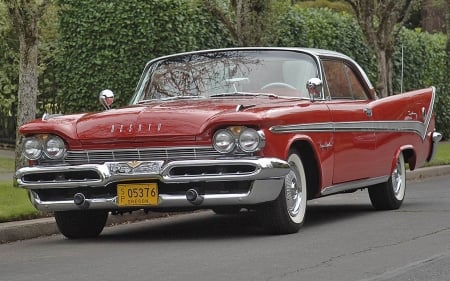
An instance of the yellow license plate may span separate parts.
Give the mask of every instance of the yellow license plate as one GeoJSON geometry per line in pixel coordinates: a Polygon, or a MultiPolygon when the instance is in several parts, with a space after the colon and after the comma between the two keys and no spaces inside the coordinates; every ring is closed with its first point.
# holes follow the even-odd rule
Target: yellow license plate
{"type": "Polygon", "coordinates": [[[117,194],[118,204],[120,207],[139,206],[158,205],[158,187],[156,183],[145,183],[143,184],[139,183],[137,184],[117,184],[117,194]]]}

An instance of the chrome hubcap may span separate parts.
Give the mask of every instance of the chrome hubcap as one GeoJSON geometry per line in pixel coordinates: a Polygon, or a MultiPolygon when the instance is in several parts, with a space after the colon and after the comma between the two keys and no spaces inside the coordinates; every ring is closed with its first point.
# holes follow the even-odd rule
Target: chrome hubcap
{"type": "Polygon", "coordinates": [[[403,172],[401,168],[400,158],[397,162],[396,168],[394,170],[392,174],[392,181],[393,189],[395,196],[398,196],[401,191],[403,183],[403,172]]]}
{"type": "MultiPolygon", "coordinates": [[[[298,215],[300,211],[300,207],[302,202],[302,189],[301,182],[299,182],[296,174],[292,169],[285,178],[285,183],[286,203],[288,212],[291,217],[294,217],[298,215]]],[[[296,169],[295,165],[291,164],[293,169],[296,169]]]]}

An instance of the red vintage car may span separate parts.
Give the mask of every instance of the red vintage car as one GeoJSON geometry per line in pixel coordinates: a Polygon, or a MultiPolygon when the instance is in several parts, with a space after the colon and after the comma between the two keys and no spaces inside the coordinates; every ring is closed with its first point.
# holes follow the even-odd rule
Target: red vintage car
{"type": "Polygon", "coordinates": [[[365,73],[357,63],[345,55],[327,50],[295,48],[234,48],[183,53],[154,59],[147,64],[129,106],[120,109],[110,108],[115,96],[108,90],[100,92],[100,100],[105,108],[103,112],[69,115],[48,115],[19,128],[24,137],[23,154],[29,161],[29,167],[20,168],[16,174],[19,186],[29,190],[31,201],[37,209],[54,213],[59,230],[68,238],[94,237],[101,233],[108,215],[140,210],[153,211],[184,211],[208,208],[218,213],[232,213],[244,210],[255,210],[265,228],[272,233],[293,233],[298,231],[304,222],[308,199],[367,188],[374,209],[399,209],[405,197],[405,164],[414,169],[429,161],[441,136],[434,128],[433,106],[436,90],[432,87],[379,99],[365,73]]]}

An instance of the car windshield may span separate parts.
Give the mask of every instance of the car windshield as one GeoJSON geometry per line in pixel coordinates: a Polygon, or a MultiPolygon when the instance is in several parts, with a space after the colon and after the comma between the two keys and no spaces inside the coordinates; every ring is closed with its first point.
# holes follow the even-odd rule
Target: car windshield
{"type": "Polygon", "coordinates": [[[310,79],[318,76],[318,69],[315,60],[307,54],[284,50],[222,50],[216,51],[191,53],[167,57],[153,62],[147,67],[139,84],[132,103],[144,103],[148,101],[161,100],[211,98],[217,98],[234,95],[257,95],[266,94],[270,96],[281,96],[303,98],[309,98],[306,89],[306,82],[310,79]]]}

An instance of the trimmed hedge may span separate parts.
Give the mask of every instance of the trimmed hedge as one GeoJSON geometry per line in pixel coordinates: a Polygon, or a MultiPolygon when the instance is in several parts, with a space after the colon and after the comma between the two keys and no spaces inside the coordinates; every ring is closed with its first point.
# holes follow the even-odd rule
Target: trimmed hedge
{"type": "Polygon", "coordinates": [[[62,7],[60,31],[62,36],[61,43],[63,50],[57,69],[60,91],[61,111],[66,112],[89,111],[101,109],[97,100],[100,91],[107,88],[113,90],[116,95],[116,104],[121,105],[127,104],[134,91],[142,70],[146,62],[153,58],[171,53],[223,46],[228,44],[228,37],[223,28],[203,11],[193,5],[190,1],[176,0],[151,0],[147,1],[131,0],[126,1],[118,0],[105,1],[89,0],[59,0],[62,7]]]}
{"type": "Polygon", "coordinates": [[[437,130],[443,134],[445,139],[450,138],[450,91],[449,82],[450,72],[448,62],[450,58],[446,51],[446,36],[442,34],[430,34],[414,30],[403,29],[397,41],[397,46],[395,54],[394,69],[396,74],[394,78],[394,84],[398,90],[400,89],[402,48],[403,45],[404,74],[403,83],[404,92],[405,91],[432,86],[436,86],[437,99],[435,104],[436,126],[437,130]]]}

